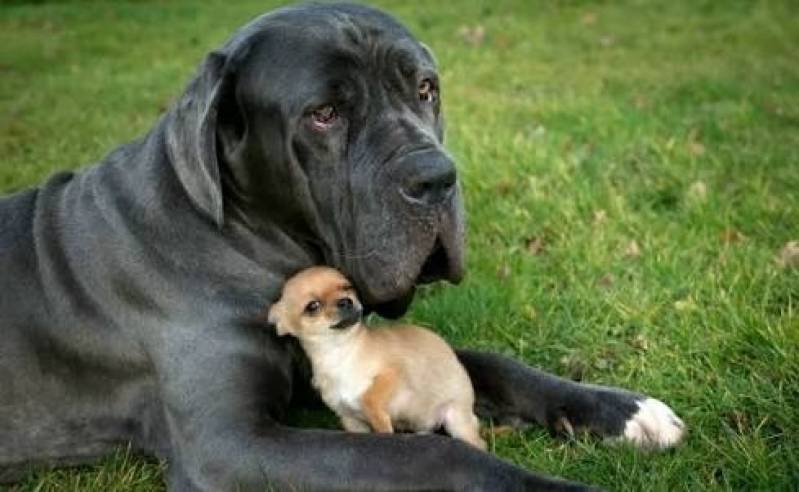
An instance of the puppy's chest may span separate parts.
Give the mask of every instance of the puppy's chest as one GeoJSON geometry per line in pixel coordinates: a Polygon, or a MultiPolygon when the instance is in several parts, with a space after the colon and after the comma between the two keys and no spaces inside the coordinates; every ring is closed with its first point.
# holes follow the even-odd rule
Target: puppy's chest
{"type": "Polygon", "coordinates": [[[370,386],[374,375],[368,367],[359,366],[346,359],[338,359],[330,357],[325,360],[314,361],[312,385],[319,391],[323,400],[330,408],[339,413],[360,412],[361,405],[360,400],[362,396],[370,386]]]}

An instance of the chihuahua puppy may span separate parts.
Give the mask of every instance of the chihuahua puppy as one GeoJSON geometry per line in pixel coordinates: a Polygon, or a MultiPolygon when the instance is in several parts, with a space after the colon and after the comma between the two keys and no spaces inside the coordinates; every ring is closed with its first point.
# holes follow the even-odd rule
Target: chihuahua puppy
{"type": "Polygon", "coordinates": [[[484,450],[487,446],[479,434],[479,422],[473,412],[474,391],[467,373],[445,341],[431,331],[414,326],[369,329],[361,322],[362,307],[350,282],[337,270],[326,267],[313,267],[297,273],[285,283],[280,299],[270,307],[268,318],[280,335],[295,335],[310,359],[313,372],[313,384],[319,391],[323,400],[339,417],[344,428],[353,432],[374,432],[392,433],[395,429],[419,432],[430,432],[442,427],[451,435],[484,450]]]}

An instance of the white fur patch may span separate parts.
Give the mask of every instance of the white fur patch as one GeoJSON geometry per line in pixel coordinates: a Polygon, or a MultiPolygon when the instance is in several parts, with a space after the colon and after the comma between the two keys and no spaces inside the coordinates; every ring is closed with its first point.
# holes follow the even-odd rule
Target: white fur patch
{"type": "Polygon", "coordinates": [[[640,447],[665,448],[671,447],[679,443],[686,433],[686,427],[682,420],[665,404],[659,400],[652,398],[648,398],[637,402],[639,409],[625,424],[624,435],[622,439],[626,440],[640,447]]]}

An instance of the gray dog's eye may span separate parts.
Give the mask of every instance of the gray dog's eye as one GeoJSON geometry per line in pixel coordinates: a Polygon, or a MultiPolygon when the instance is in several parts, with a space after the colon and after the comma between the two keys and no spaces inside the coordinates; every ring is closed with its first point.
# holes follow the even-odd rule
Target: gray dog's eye
{"type": "Polygon", "coordinates": [[[420,84],[418,90],[419,99],[424,102],[434,102],[436,95],[436,90],[431,80],[425,78],[420,84]]]}
{"type": "Polygon", "coordinates": [[[329,128],[338,118],[338,114],[334,106],[330,104],[326,104],[314,110],[311,115],[315,127],[324,130],[329,128]]]}

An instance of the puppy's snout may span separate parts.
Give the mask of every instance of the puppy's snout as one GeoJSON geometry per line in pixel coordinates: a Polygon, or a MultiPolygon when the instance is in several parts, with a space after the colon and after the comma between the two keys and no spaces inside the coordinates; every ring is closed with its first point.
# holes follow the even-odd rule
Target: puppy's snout
{"type": "Polygon", "coordinates": [[[330,327],[334,329],[342,330],[354,325],[360,320],[362,313],[360,305],[356,304],[353,300],[347,297],[343,297],[335,301],[335,305],[338,311],[339,321],[330,327]]]}
{"type": "Polygon", "coordinates": [[[413,204],[436,205],[441,203],[451,196],[455,188],[457,177],[455,166],[452,160],[444,153],[438,150],[428,150],[421,152],[416,152],[404,157],[400,165],[407,170],[406,176],[400,186],[400,192],[405,199],[413,204]]]}

